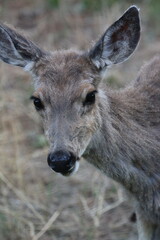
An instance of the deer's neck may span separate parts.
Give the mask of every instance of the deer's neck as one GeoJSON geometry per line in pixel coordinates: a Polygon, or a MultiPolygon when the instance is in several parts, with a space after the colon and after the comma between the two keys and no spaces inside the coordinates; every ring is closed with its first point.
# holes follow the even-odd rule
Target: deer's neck
{"type": "MultiPolygon", "coordinates": [[[[156,162],[158,156],[154,156],[153,151],[157,144],[156,140],[154,141],[152,134],[149,133],[145,126],[142,126],[141,121],[137,119],[139,112],[139,108],[138,103],[135,105],[131,98],[127,101],[127,100],[124,96],[125,91],[118,93],[109,93],[106,100],[110,107],[103,102],[101,106],[102,111],[101,115],[102,119],[102,125],[101,127],[94,136],[88,148],[87,160],[93,164],[101,170],[107,175],[117,181],[121,183],[130,191],[134,193],[138,191],[138,188],[142,192],[144,191],[152,185],[156,185],[157,181],[155,178],[157,171],[157,167],[156,162]],[[152,156],[152,162],[151,159],[151,154],[152,156]]],[[[159,156],[160,159],[160,153],[159,156]]]]}

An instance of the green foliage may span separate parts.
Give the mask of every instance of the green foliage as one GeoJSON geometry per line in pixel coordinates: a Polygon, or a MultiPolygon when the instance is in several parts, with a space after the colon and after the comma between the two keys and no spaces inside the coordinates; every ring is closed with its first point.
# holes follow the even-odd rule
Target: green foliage
{"type": "Polygon", "coordinates": [[[91,11],[96,10],[100,10],[102,6],[102,1],[90,0],[83,0],[83,5],[85,10],[93,10],[91,11]]]}
{"type": "Polygon", "coordinates": [[[35,148],[42,148],[46,146],[47,146],[47,141],[44,135],[39,134],[38,136],[37,134],[34,140],[33,144],[35,148]]]}
{"type": "Polygon", "coordinates": [[[153,20],[155,24],[156,23],[157,23],[159,27],[160,15],[160,1],[158,0],[153,0],[149,2],[149,11],[152,22],[153,20]]]}
{"type": "Polygon", "coordinates": [[[105,7],[110,7],[114,4],[118,2],[118,0],[98,0],[100,1],[94,0],[83,0],[83,5],[85,10],[98,11],[105,7]]]}
{"type": "Polygon", "coordinates": [[[0,212],[0,226],[2,226],[2,223],[6,221],[6,215],[5,217],[4,213],[0,212]]]}
{"type": "MultiPolygon", "coordinates": [[[[82,1],[83,9],[85,10],[94,11],[98,11],[109,7],[109,8],[115,5],[115,4],[119,4],[120,3],[119,0],[97,0],[99,1],[95,0],[84,0],[82,1]]],[[[121,6],[125,6],[125,5],[129,7],[131,5],[136,4],[140,4],[139,0],[134,0],[134,3],[133,0],[121,0],[121,6]]],[[[146,0],[142,0],[142,2],[144,1],[146,0]]]]}
{"type": "Polygon", "coordinates": [[[60,4],[60,0],[47,0],[49,7],[54,8],[58,8],[60,4]]]}
{"type": "Polygon", "coordinates": [[[110,75],[112,76],[108,76],[106,80],[107,85],[111,86],[113,88],[117,89],[123,86],[123,84],[119,81],[120,80],[115,77],[116,76],[110,75]]]}
{"type": "Polygon", "coordinates": [[[22,235],[24,235],[25,229],[23,233],[19,231],[19,225],[18,227],[19,222],[18,219],[14,219],[16,218],[16,216],[12,217],[14,216],[7,217],[3,212],[0,212],[0,239],[10,240],[11,239],[13,240],[22,239],[22,235]],[[13,234],[11,236],[11,233],[15,233],[13,234]]]}

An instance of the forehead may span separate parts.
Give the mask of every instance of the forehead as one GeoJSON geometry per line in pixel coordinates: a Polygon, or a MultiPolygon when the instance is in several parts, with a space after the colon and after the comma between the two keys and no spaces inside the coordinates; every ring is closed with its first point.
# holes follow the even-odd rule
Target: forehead
{"type": "Polygon", "coordinates": [[[77,84],[83,79],[90,82],[94,78],[96,71],[88,59],[85,55],[78,52],[72,51],[57,51],[52,54],[52,55],[47,57],[46,59],[42,59],[42,61],[37,64],[36,69],[36,75],[37,75],[39,79],[39,83],[49,84],[54,86],[55,87],[59,87],[63,88],[64,85],[77,83],[75,84],[77,84]]]}
{"type": "Polygon", "coordinates": [[[36,85],[36,93],[46,95],[48,96],[52,94],[57,95],[64,93],[68,95],[72,94],[73,92],[78,94],[83,91],[84,88],[88,89],[93,88],[95,83],[94,79],[98,76],[96,70],[92,65],[85,55],[78,52],[72,51],[59,51],[54,53],[46,59],[38,63],[36,67],[36,75],[38,75],[38,82],[36,85]]]}

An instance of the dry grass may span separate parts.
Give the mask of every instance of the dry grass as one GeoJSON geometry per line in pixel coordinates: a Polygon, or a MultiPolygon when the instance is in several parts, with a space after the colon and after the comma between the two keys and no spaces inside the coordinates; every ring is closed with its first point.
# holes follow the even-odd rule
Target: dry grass
{"type": "MultiPolygon", "coordinates": [[[[136,239],[136,226],[128,220],[133,211],[126,201],[121,191],[117,185],[84,161],[83,162],[79,171],[76,175],[69,178],[65,178],[55,174],[48,168],[46,160],[48,149],[47,145],[44,139],[40,121],[33,108],[29,100],[32,91],[32,87],[30,83],[30,77],[20,69],[1,63],[0,68],[0,163],[0,240],[39,240],[37,239],[45,240],[98,240],[115,240],[136,239]]],[[[50,9],[45,5],[46,1],[41,0],[13,1],[5,0],[0,2],[0,6],[1,20],[10,23],[23,29],[25,33],[47,49],[77,47],[84,49],[89,47],[89,43],[103,32],[107,26],[113,22],[122,12],[119,5],[114,5],[112,8],[97,12],[82,12],[79,5],[74,3],[77,1],[62,1],[58,9],[50,9]]],[[[147,34],[148,30],[144,22],[141,43],[135,55],[127,62],[116,67],[108,73],[108,78],[111,85],[116,86],[122,86],[128,81],[135,77],[140,65],[156,53],[160,46],[155,37],[152,45],[147,34]]],[[[142,11],[142,16],[146,19],[145,11],[142,11]]]]}

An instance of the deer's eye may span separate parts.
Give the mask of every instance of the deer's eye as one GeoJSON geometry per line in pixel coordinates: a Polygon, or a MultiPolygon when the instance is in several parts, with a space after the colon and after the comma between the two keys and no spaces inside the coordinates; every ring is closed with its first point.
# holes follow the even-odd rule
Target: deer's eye
{"type": "Polygon", "coordinates": [[[95,103],[95,96],[97,92],[96,90],[93,91],[88,93],[84,102],[83,103],[84,106],[89,105],[91,105],[95,103]]]}
{"type": "Polygon", "coordinates": [[[45,108],[44,107],[44,106],[40,99],[36,97],[32,96],[31,98],[33,101],[35,107],[37,111],[39,111],[45,108]]]}

